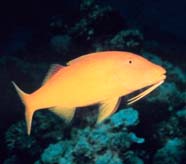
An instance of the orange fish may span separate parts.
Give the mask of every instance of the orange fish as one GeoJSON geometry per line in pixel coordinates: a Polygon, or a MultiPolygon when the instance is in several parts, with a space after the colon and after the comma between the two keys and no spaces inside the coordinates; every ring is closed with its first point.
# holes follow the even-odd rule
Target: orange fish
{"type": "Polygon", "coordinates": [[[67,63],[67,66],[55,65],[49,72],[42,86],[34,92],[30,94],[25,93],[13,82],[12,82],[23,102],[25,106],[25,114],[27,126],[27,133],[30,134],[31,130],[32,117],[35,111],[40,109],[49,108],[53,112],[62,117],[67,121],[71,121],[74,115],[76,108],[90,105],[98,103],[100,104],[97,122],[98,123],[104,120],[117,110],[121,97],[138,90],[147,87],[146,90],[134,97],[128,100],[128,105],[140,99],[149,93],[163,83],[166,77],[165,74],[166,72],[164,68],[153,63],[142,57],[132,53],[116,51],[106,51],[102,52],[91,53],[77,58],[67,63]]]}

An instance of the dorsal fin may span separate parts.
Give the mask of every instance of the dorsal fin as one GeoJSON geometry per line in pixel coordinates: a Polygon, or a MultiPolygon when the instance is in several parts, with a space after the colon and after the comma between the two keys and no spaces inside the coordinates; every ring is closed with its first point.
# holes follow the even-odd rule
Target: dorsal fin
{"type": "Polygon", "coordinates": [[[71,60],[66,63],[68,66],[74,64],[78,64],[76,63],[82,62],[91,61],[96,53],[92,53],[90,54],[89,54],[77,57],[77,58],[71,60]]]}
{"type": "Polygon", "coordinates": [[[46,83],[50,78],[60,70],[66,66],[59,65],[61,64],[52,64],[50,67],[50,68],[46,76],[43,81],[42,85],[46,83]]]}
{"type": "Polygon", "coordinates": [[[66,63],[68,65],[74,64],[77,63],[83,59],[84,59],[86,55],[85,56],[81,56],[77,58],[73,59],[66,63]]]}

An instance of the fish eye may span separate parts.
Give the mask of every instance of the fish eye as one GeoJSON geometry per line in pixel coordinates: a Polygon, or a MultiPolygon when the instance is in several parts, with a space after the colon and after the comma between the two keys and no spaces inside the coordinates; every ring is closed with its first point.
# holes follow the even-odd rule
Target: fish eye
{"type": "Polygon", "coordinates": [[[129,60],[129,64],[132,64],[132,60],[129,60]]]}

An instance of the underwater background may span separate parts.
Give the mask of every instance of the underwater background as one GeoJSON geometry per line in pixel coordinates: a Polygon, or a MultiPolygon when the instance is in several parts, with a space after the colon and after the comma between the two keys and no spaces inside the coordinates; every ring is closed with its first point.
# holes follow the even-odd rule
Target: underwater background
{"type": "Polygon", "coordinates": [[[0,18],[1,22],[0,31],[0,92],[0,163],[7,164],[152,164],[186,164],[186,29],[186,1],[149,0],[60,0],[46,1],[42,0],[14,1],[7,0],[4,3],[0,2],[0,18]],[[47,110],[37,111],[34,115],[31,135],[27,136],[24,114],[24,107],[10,81],[15,81],[25,91],[30,93],[39,88],[51,64],[55,63],[64,64],[68,61],[87,53],[106,50],[130,51],[141,55],[167,69],[167,78],[164,84],[143,99],[129,106],[126,105],[124,96],[118,111],[98,126],[94,126],[97,115],[97,106],[86,107],[76,113],[71,125],[67,125],[63,120],[47,110]]]}

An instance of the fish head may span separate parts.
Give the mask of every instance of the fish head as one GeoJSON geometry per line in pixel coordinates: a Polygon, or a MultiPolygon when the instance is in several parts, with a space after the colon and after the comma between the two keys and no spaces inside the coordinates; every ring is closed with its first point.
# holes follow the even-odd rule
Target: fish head
{"type": "Polygon", "coordinates": [[[126,53],[128,54],[123,55],[123,59],[119,60],[122,62],[122,70],[120,76],[122,78],[122,82],[126,89],[130,92],[132,92],[146,87],[160,83],[163,83],[166,78],[166,71],[163,67],[152,62],[148,60],[141,56],[134,54],[130,53],[126,53]]]}

